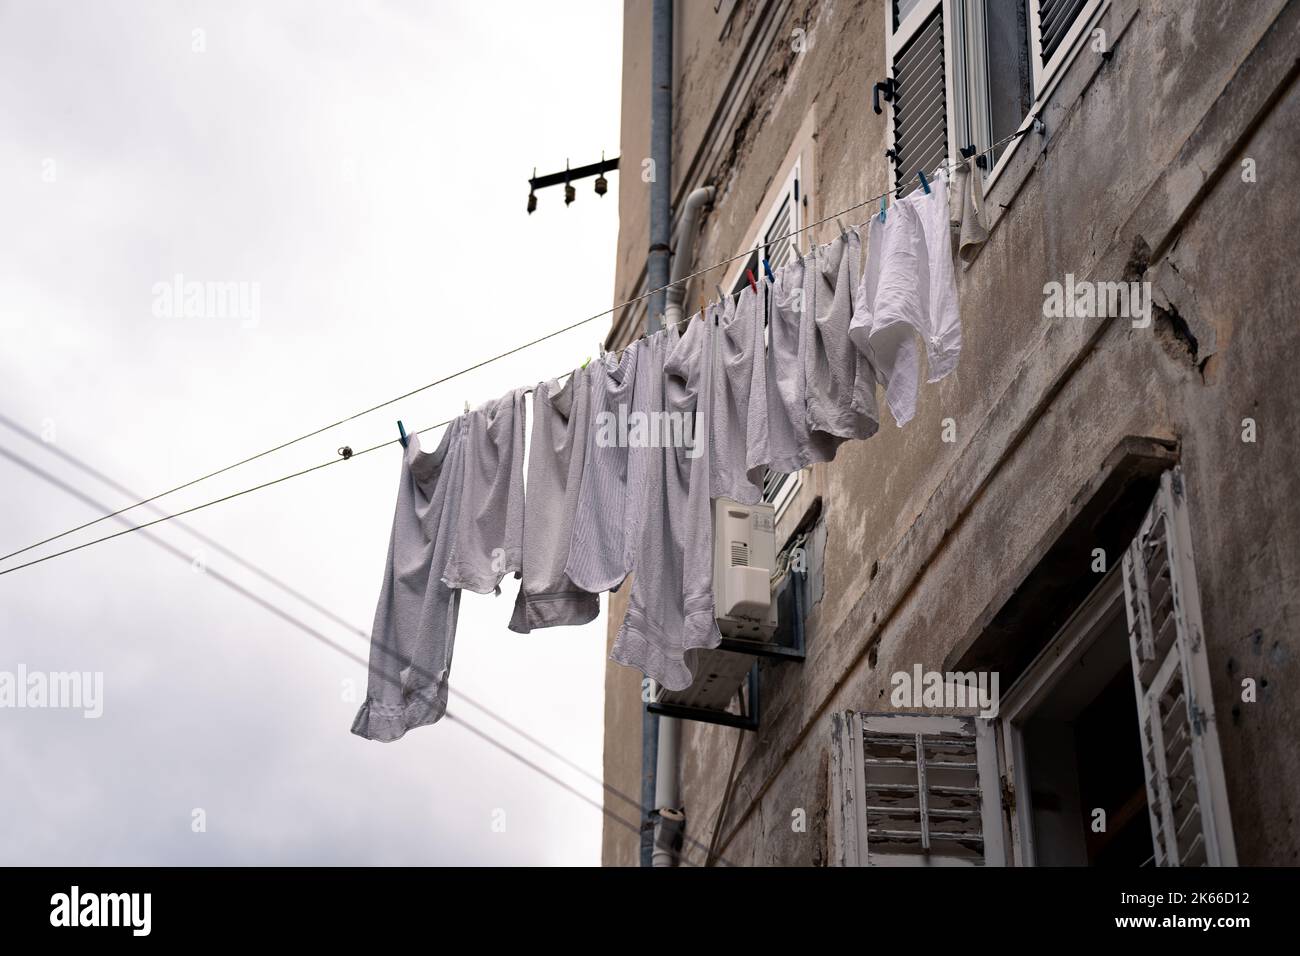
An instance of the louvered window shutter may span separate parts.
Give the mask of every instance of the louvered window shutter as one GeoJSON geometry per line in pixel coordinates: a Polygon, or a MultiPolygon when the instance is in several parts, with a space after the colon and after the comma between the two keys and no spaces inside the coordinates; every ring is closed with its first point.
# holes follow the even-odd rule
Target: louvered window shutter
{"type": "Polygon", "coordinates": [[[1088,0],[1038,0],[1038,21],[1037,25],[1038,41],[1042,66],[1046,67],[1051,61],[1053,56],[1063,43],[1069,30],[1086,4],[1088,0]]]}
{"type": "MultiPolygon", "coordinates": [[[[943,5],[939,2],[934,9],[906,40],[899,33],[891,36],[890,49],[896,48],[891,65],[894,84],[892,119],[892,158],[896,187],[903,187],[903,195],[920,185],[916,172],[923,169],[928,177],[948,156],[948,118],[944,53],[943,5]]],[[[901,19],[914,11],[918,4],[895,0],[895,30],[901,19]]]]}
{"type": "Polygon", "coordinates": [[[1181,470],[1164,473],[1157,497],[1123,559],[1123,577],[1155,862],[1156,866],[1237,865],[1215,719],[1181,470]]]}
{"type": "Polygon", "coordinates": [[[793,195],[793,191],[789,191],[779,200],[773,220],[765,231],[763,238],[763,248],[764,254],[774,272],[791,259],[794,249],[794,239],[789,235],[794,230],[792,213],[796,205],[793,195]]]}
{"type": "Polygon", "coordinates": [[[1003,865],[1005,857],[998,769],[992,722],[981,718],[914,714],[880,714],[849,712],[832,715],[832,790],[831,823],[835,862],[841,865],[1003,865]]]}

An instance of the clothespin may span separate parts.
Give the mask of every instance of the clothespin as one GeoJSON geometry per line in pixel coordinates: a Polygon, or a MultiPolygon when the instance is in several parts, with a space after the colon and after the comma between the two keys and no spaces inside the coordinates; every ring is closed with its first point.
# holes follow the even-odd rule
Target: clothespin
{"type": "Polygon", "coordinates": [[[747,269],[746,272],[751,288],[755,292],[757,292],[756,280],[752,269],[747,269]]]}
{"type": "Polygon", "coordinates": [[[720,285],[716,285],[715,288],[718,294],[719,298],[718,303],[720,307],[727,297],[723,291],[720,285]]]}
{"type": "MultiPolygon", "coordinates": [[[[408,438],[401,420],[397,420],[397,425],[399,430],[400,442],[404,448],[408,446],[408,438]]],[[[350,456],[344,456],[349,458],[350,456]]]]}
{"type": "Polygon", "coordinates": [[[703,291],[701,290],[699,299],[700,305],[699,314],[702,320],[705,320],[707,315],[707,303],[703,291]]]}
{"type": "Polygon", "coordinates": [[[580,368],[585,370],[591,361],[591,357],[587,356],[581,364],[580,368]]]}
{"type": "Polygon", "coordinates": [[[886,219],[887,194],[883,194],[880,198],[880,204],[879,221],[883,223],[886,219]]]}
{"type": "Polygon", "coordinates": [[[761,262],[764,271],[769,282],[774,282],[774,277],[773,272],[767,259],[763,258],[761,262]]]}
{"type": "Polygon", "coordinates": [[[836,217],[836,222],[839,228],[841,237],[847,239],[847,231],[845,227],[841,218],[836,217]]]}
{"type": "Polygon", "coordinates": [[[917,169],[917,175],[926,194],[930,194],[931,192],[930,186],[926,176],[923,170],[917,169]]]}
{"type": "Polygon", "coordinates": [[[470,411],[470,405],[468,401],[469,400],[465,400],[464,405],[464,414],[468,414],[470,411]]]}

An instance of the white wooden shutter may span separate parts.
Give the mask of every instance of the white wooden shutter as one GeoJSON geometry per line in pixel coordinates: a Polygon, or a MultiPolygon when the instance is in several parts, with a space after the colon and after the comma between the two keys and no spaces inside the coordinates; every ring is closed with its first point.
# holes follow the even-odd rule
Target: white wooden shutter
{"type": "Polygon", "coordinates": [[[839,865],[1004,865],[1005,857],[997,760],[992,721],[975,717],[844,712],[832,715],[831,795],[831,825],[834,861],[839,865]]]}
{"type": "Polygon", "coordinates": [[[1237,865],[1217,732],[1181,471],[1177,468],[1162,475],[1159,493],[1123,559],[1124,586],[1155,862],[1158,866],[1237,865]]]}
{"type": "Polygon", "coordinates": [[[785,186],[766,218],[760,237],[762,255],[767,258],[774,273],[797,253],[797,243],[801,237],[794,233],[803,226],[799,197],[800,165],[797,161],[787,178],[785,186]]]}
{"type": "Polygon", "coordinates": [[[945,37],[944,4],[939,0],[894,0],[887,36],[886,50],[894,83],[889,140],[895,188],[902,187],[903,194],[919,186],[917,171],[924,170],[927,176],[948,159],[948,133],[949,121],[947,68],[945,62],[945,37]]]}
{"type": "Polygon", "coordinates": [[[1102,0],[1029,0],[1029,22],[1035,97],[1040,97],[1075,45],[1081,32],[1092,20],[1102,0]]]}

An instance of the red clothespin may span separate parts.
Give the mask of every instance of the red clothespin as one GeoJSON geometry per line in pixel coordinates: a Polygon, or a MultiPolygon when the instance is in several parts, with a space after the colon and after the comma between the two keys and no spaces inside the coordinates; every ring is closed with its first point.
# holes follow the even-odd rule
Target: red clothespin
{"type": "Polygon", "coordinates": [[[755,277],[752,269],[747,269],[746,273],[752,289],[757,293],[756,282],[755,277]]]}

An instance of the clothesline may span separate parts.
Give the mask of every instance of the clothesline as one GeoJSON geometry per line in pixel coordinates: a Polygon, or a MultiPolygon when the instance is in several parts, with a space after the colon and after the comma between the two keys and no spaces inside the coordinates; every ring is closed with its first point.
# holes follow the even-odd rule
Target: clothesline
{"type": "Polygon", "coordinates": [[[516,387],[456,419],[432,451],[415,439],[403,455],[390,541],[372,631],[368,689],[351,725],[352,734],[386,743],[440,720],[446,711],[462,593],[496,594],[510,573],[521,581],[506,628],[516,633],[587,624],[599,616],[601,595],[630,585],[627,605],[609,650],[609,660],[633,668],[667,692],[687,691],[710,666],[695,653],[718,647],[737,617],[776,630],[772,559],[750,561],[754,536],[777,532],[771,504],[763,504],[766,476],[834,461],[845,443],[870,439],[879,431],[885,407],[900,428],[915,418],[921,382],[937,383],[956,369],[962,346],[954,257],[979,247],[987,235],[977,214],[978,176],[957,181],[964,240],[953,249],[949,174],[941,167],[919,188],[867,223],[789,260],[729,296],[723,291],[679,332],[675,322],[574,371],[565,384],[537,383],[529,427],[523,388],[516,387]],[[744,596],[715,587],[715,573],[726,582],[749,581],[744,596]]]}
{"type": "MultiPolygon", "coordinates": [[[[346,423],[469,373],[639,302],[655,294],[704,275],[716,269],[752,255],[754,250],[746,251],[707,266],[600,312],[443,377],[233,463],[36,542],[0,557],[3,561],[170,495],[284,449],[346,423]]],[[[340,458],[336,458],[177,512],[2,570],[0,576],[178,517],[242,496],[397,443],[401,439],[392,439],[340,458]]],[[[851,212],[885,199],[902,187],[895,187],[769,241],[774,243],[789,239],[833,221],[851,212]]],[[[940,164],[938,168],[950,171],[1023,135],[1031,128],[1034,118],[1030,117],[1020,130],[957,162],[940,164]]],[[[420,435],[453,422],[452,418],[419,430],[420,435]]]]}

